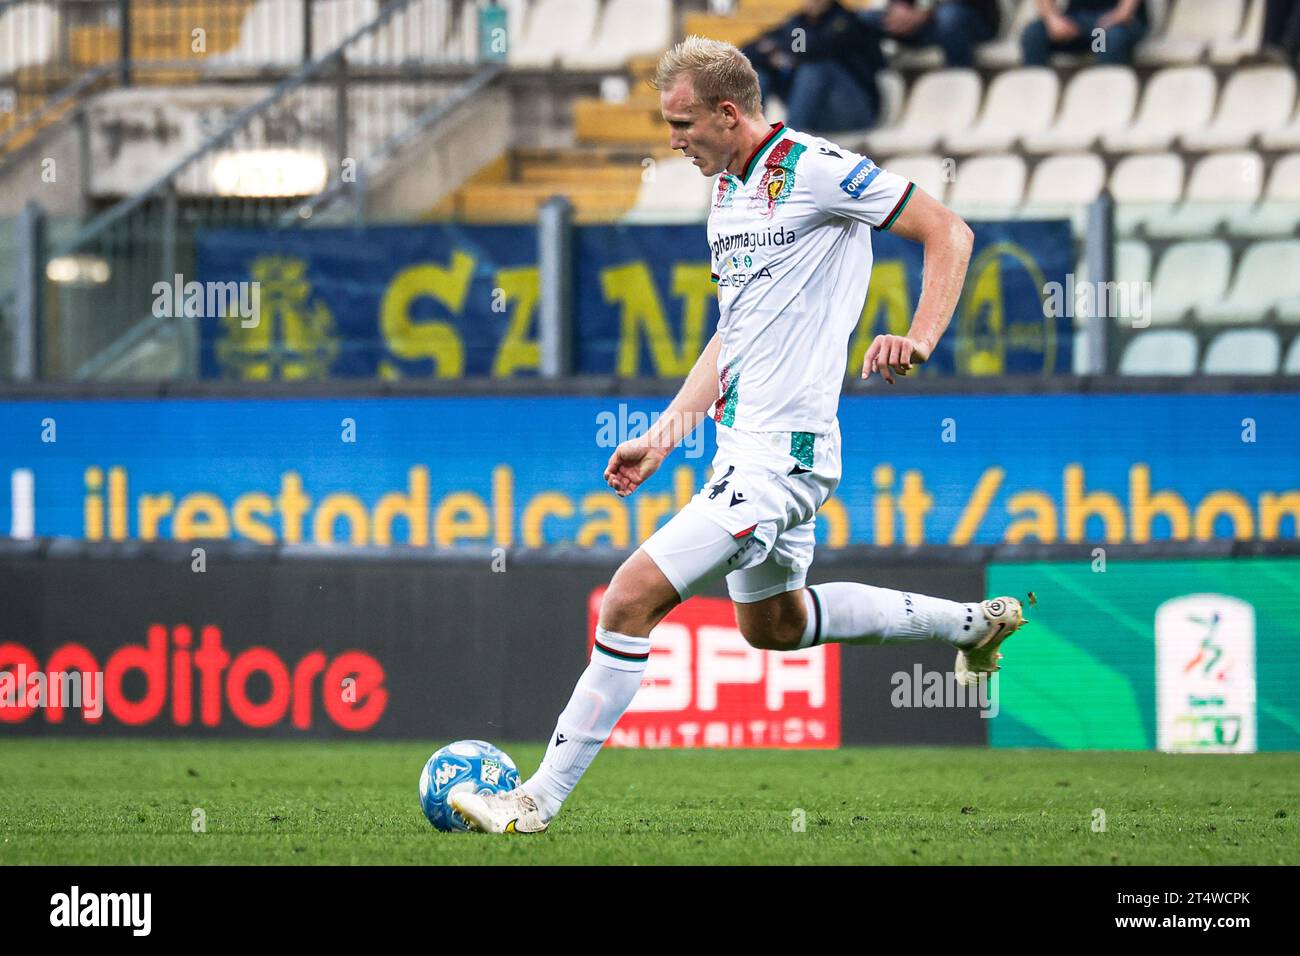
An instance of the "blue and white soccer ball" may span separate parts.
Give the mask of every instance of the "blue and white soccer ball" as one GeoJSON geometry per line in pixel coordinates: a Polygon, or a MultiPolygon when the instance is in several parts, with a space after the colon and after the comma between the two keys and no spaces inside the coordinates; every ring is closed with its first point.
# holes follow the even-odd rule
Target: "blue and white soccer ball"
{"type": "Polygon", "coordinates": [[[506,753],[486,741],[478,740],[464,740],[447,745],[432,755],[424,766],[419,783],[419,795],[423,812],[436,829],[446,832],[467,831],[469,826],[446,803],[452,792],[468,789],[481,793],[507,792],[519,786],[520,778],[515,763],[506,753]]]}

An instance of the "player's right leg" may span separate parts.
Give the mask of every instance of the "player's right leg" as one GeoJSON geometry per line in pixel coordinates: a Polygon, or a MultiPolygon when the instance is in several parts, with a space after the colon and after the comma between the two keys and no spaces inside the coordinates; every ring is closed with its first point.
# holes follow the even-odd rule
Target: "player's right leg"
{"type": "Polygon", "coordinates": [[[690,504],[645,542],[616,572],[603,598],[590,661],[559,718],[538,771],[514,791],[496,795],[454,794],[448,803],[476,829],[486,832],[542,832],[560,809],[637,693],[650,652],[650,632],[673,608],[704,583],[722,577],[755,547],[749,540],[739,541],[700,512],[698,505],[690,504]]]}

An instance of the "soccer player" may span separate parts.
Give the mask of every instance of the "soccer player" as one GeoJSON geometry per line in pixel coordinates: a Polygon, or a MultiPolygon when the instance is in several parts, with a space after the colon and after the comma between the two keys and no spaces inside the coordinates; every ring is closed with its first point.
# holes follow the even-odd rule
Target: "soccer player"
{"type": "Polygon", "coordinates": [[[707,229],[721,309],[718,328],[665,413],[646,434],[618,445],[604,470],[606,481],[621,497],[633,493],[710,410],[718,427],[711,480],[617,570],[603,598],[591,658],[558,722],[539,770],[516,790],[499,795],[455,794],[449,804],[476,829],[487,832],[541,832],[553,819],[637,693],[650,651],[650,632],[675,606],[724,574],[741,634],[755,648],[786,652],[826,642],[890,644],[939,639],[956,648],[956,676],[966,685],[999,668],[999,645],[1023,623],[1020,603],[1008,597],[966,604],[849,581],[804,587],[814,548],[815,515],[841,481],[840,435],[836,416],[848,342],[862,311],[872,264],[870,229],[889,230],[925,245],[922,291],[908,335],[877,335],[866,352],[862,378],[877,372],[890,384],[931,355],[959,299],[974,237],[965,222],[913,184],[824,139],[764,121],[756,72],[735,46],[691,36],[663,56],[654,79],[672,143],[708,177],[718,176],[707,229]]]}

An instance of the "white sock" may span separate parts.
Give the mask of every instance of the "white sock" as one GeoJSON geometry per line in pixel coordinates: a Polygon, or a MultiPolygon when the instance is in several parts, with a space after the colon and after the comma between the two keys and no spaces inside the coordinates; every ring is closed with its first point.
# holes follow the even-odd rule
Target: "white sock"
{"type": "Polygon", "coordinates": [[[597,626],[595,633],[595,643],[588,666],[579,679],[569,702],[559,717],[543,760],[535,774],[522,784],[522,789],[536,800],[543,820],[548,821],[557,814],[563,802],[573,790],[639,689],[650,650],[649,637],[623,635],[597,626]]]}
{"type": "Polygon", "coordinates": [[[881,588],[854,582],[834,582],[805,588],[804,599],[808,614],[808,622],[800,646],[805,647],[818,643],[895,644],[938,639],[957,646],[965,646],[978,639],[985,631],[985,619],[977,604],[964,604],[914,593],[881,588]]]}

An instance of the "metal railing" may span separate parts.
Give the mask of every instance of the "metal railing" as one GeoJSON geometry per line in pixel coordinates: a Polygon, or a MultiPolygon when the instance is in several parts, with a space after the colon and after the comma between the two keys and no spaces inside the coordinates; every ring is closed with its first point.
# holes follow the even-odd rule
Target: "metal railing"
{"type": "MultiPolygon", "coordinates": [[[[346,197],[375,165],[384,161],[409,137],[489,81],[498,68],[488,66],[464,86],[466,46],[446,42],[441,61],[431,60],[421,38],[437,33],[423,16],[436,6],[431,0],[390,0],[373,19],[349,32],[340,42],[268,89],[240,89],[246,104],[225,118],[218,131],[183,155],[152,182],[92,220],[73,239],[53,250],[44,300],[44,377],[82,380],[127,372],[139,349],[153,343],[164,350],[150,374],[187,377],[197,373],[197,316],[176,315],[156,285],[195,275],[194,235],[198,229],[226,226],[273,226],[309,200],[316,209],[346,197]],[[449,73],[438,73],[445,66],[459,67],[449,73]]],[[[440,4],[459,17],[472,15],[473,3],[463,0],[457,4],[440,4]]]]}

